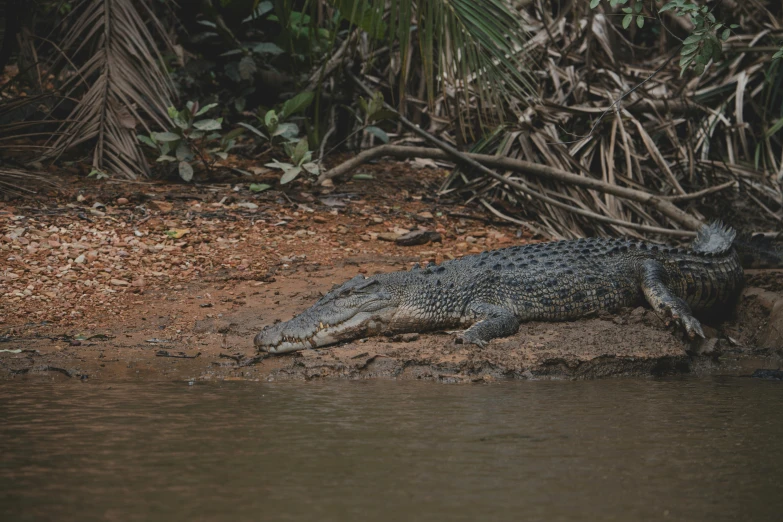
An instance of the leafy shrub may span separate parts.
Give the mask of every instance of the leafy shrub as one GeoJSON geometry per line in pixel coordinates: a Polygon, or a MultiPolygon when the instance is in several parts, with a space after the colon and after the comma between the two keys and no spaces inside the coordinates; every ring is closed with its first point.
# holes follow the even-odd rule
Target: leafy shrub
{"type": "Polygon", "coordinates": [[[185,109],[178,110],[174,107],[168,107],[168,113],[176,127],[164,132],[154,132],[149,135],[137,135],[138,140],[154,149],[158,154],[157,162],[161,163],[176,164],[179,175],[184,181],[191,181],[194,173],[193,162],[198,161],[210,172],[218,159],[226,160],[229,151],[235,146],[235,139],[242,133],[244,129],[237,129],[221,135],[222,125],[222,118],[196,120],[218,105],[214,103],[200,107],[197,102],[188,102],[185,109]]]}

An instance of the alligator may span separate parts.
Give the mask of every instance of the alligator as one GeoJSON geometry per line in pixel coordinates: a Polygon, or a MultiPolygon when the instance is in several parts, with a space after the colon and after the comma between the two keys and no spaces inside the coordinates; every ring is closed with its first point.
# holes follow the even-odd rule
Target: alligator
{"type": "Polygon", "coordinates": [[[669,324],[673,324],[691,339],[705,335],[694,313],[731,309],[743,286],[743,263],[757,267],[779,265],[779,257],[772,254],[759,256],[750,249],[744,250],[735,240],[736,232],[718,221],[701,227],[689,249],[667,246],[630,238],[591,238],[530,244],[485,252],[423,267],[416,265],[410,270],[367,276],[359,275],[327,293],[310,308],[288,321],[268,326],[254,338],[257,350],[277,354],[319,347],[384,333],[420,332],[461,328],[454,342],[485,346],[491,339],[514,335],[522,322],[532,320],[565,321],[646,303],[669,324]]]}

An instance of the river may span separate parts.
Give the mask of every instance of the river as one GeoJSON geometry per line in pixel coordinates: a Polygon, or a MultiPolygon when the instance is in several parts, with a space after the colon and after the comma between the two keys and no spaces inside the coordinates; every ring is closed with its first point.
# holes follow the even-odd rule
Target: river
{"type": "Polygon", "coordinates": [[[481,385],[456,385],[385,381],[282,383],[215,383],[121,384],[0,382],[0,520],[223,521],[265,520],[372,521],[441,520],[643,521],[648,520],[719,521],[779,521],[783,514],[783,383],[736,377],[684,378],[660,380],[624,379],[589,381],[521,381],[481,385]]]}

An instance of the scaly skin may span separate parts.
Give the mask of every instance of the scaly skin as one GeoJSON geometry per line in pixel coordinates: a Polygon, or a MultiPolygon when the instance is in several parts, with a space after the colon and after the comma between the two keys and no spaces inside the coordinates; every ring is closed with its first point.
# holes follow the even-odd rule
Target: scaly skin
{"type": "Polygon", "coordinates": [[[679,325],[691,338],[704,333],[692,313],[732,304],[741,291],[743,273],[738,254],[732,246],[734,232],[717,223],[704,227],[690,249],[674,248],[632,239],[605,239],[597,238],[526,245],[492,251],[405,272],[395,272],[368,277],[358,276],[328,293],[309,309],[289,321],[267,327],[255,337],[254,343],[259,350],[275,354],[322,346],[383,333],[419,332],[467,327],[458,335],[457,341],[483,346],[493,338],[513,335],[524,320],[564,321],[647,302],[662,317],[679,325]]]}

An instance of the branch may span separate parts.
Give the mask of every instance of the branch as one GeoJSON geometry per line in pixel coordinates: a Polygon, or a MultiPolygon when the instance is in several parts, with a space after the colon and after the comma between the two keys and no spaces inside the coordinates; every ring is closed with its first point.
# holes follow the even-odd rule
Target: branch
{"type": "MultiPolygon", "coordinates": [[[[679,224],[692,230],[698,230],[703,225],[699,220],[683,211],[669,201],[642,191],[618,186],[584,176],[580,176],[555,168],[515,159],[484,155],[462,153],[449,144],[425,131],[399,113],[394,107],[384,102],[384,108],[396,114],[401,123],[412,131],[438,147],[440,151],[419,147],[396,147],[387,145],[377,148],[388,151],[396,148],[409,150],[395,154],[409,154],[404,157],[427,157],[434,159],[452,159],[461,164],[469,166],[506,185],[554,206],[604,222],[650,232],[693,236],[693,233],[640,225],[608,217],[581,209],[576,209],[561,202],[530,190],[526,187],[491,170],[485,165],[516,171],[596,190],[653,206],[660,212],[679,224]],[[411,151],[422,151],[418,154],[411,151]]],[[[370,98],[375,94],[357,77],[349,72],[349,76],[370,98]]],[[[318,183],[336,176],[329,174],[341,167],[339,166],[319,176],[318,183]]],[[[376,149],[371,149],[358,155],[356,159],[369,152],[376,149]]]]}
{"type": "MultiPolygon", "coordinates": [[[[531,190],[522,184],[491,171],[487,167],[512,171],[594,190],[649,205],[681,225],[695,231],[702,226],[700,221],[678,208],[670,201],[646,192],[611,184],[592,178],[577,175],[555,168],[512,158],[481,154],[459,153],[459,161],[470,165],[479,164],[482,171],[506,185],[554,206],[603,222],[649,232],[672,235],[693,236],[693,232],[674,230],[636,224],[612,218],[574,207],[531,190]]],[[[316,183],[344,175],[365,163],[381,156],[387,156],[404,159],[416,157],[440,160],[449,160],[453,157],[446,151],[431,148],[406,146],[383,145],[362,152],[356,156],[322,174],[316,183]]]]}

